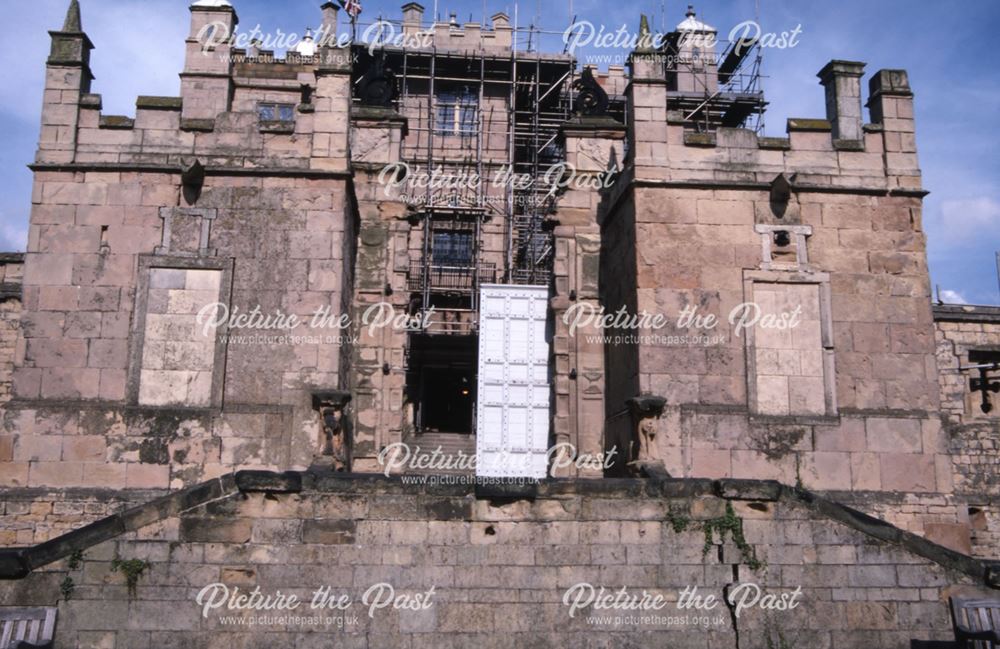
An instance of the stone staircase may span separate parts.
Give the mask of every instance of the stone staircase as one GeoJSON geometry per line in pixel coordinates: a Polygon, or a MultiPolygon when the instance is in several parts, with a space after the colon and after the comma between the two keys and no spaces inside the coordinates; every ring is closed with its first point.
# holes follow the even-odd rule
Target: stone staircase
{"type": "Polygon", "coordinates": [[[410,462],[410,466],[429,467],[410,469],[409,473],[421,475],[471,475],[475,472],[470,468],[437,468],[444,464],[451,465],[458,464],[462,467],[471,467],[470,458],[476,454],[476,437],[470,434],[431,432],[408,435],[403,441],[409,446],[414,455],[410,462]],[[439,459],[428,465],[434,459],[435,451],[439,459]]]}

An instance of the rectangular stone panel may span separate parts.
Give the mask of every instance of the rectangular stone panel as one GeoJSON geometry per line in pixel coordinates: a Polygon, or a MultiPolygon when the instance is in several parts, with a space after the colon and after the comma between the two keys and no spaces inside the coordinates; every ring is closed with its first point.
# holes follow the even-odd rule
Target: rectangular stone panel
{"type": "Polygon", "coordinates": [[[216,332],[214,310],[198,318],[205,308],[218,302],[223,272],[219,270],[203,269],[150,268],[149,273],[139,390],[139,403],[144,405],[169,406],[209,407],[212,401],[212,380],[215,362],[216,332]]]}
{"type": "Polygon", "coordinates": [[[779,416],[798,415],[828,415],[828,391],[833,388],[827,385],[826,359],[823,338],[823,325],[821,285],[816,283],[753,282],[752,299],[759,309],[760,318],[753,328],[751,350],[752,381],[755,388],[755,409],[759,414],[779,416]]]}

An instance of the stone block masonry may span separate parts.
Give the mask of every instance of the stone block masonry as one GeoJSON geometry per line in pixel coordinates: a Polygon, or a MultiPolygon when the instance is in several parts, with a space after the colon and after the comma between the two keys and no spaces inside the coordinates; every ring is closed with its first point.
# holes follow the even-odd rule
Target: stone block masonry
{"type": "Polygon", "coordinates": [[[35,569],[24,578],[0,582],[0,605],[60,602],[57,644],[64,646],[162,647],[257,646],[431,647],[436,646],[537,647],[655,645],[702,647],[766,646],[782,638],[798,646],[899,648],[913,639],[946,639],[951,633],[946,601],[949,594],[989,595],[987,566],[808,493],[767,482],[674,480],[554,481],[541,484],[536,499],[500,503],[476,498],[471,488],[403,485],[400,480],[244,472],[175,493],[22,552],[0,554],[1,576],[14,577],[16,564],[35,569]],[[230,610],[217,598],[206,613],[204,588],[221,583],[229,592],[295,595],[303,600],[294,621],[266,620],[293,612],[230,610]],[[659,609],[634,610],[587,604],[584,584],[641,597],[663,597],[659,609]],[[797,595],[791,610],[766,610],[750,604],[750,582],[772,594],[797,595]],[[428,594],[428,606],[371,608],[373,585],[404,603],[428,594]],[[678,609],[679,596],[687,588],[688,596],[715,597],[720,603],[709,609],[678,609]],[[351,606],[314,612],[308,605],[321,588],[329,601],[345,596],[351,606]],[[140,562],[132,594],[114,560],[140,562]],[[722,598],[733,591],[744,605],[738,617],[722,598]]]}
{"type": "MultiPolygon", "coordinates": [[[[23,255],[18,253],[0,254],[0,404],[6,403],[12,396],[12,374],[16,355],[22,308],[23,255]]],[[[8,456],[12,446],[12,439],[0,437],[0,462],[10,461],[8,456]]]]}
{"type": "MultiPolygon", "coordinates": [[[[487,280],[519,282],[518,210],[511,206],[481,211],[456,193],[445,207],[422,207],[378,181],[387,163],[440,161],[467,168],[472,150],[486,175],[520,157],[524,74],[530,61],[549,101],[576,104],[571,58],[557,53],[511,54],[512,31],[505,15],[494,16],[493,27],[435,25],[435,49],[384,50],[398,78],[372,80],[378,67],[342,48],[323,49],[320,57],[252,61],[224,44],[207,57],[196,35],[208,24],[237,25],[228,2],[195,2],[179,97],[139,97],[134,118],[104,114],[89,69],[89,49],[75,1],[48,63],[27,253],[0,259],[0,549],[0,605],[59,605],[58,645],[95,648],[528,646],[903,647],[912,639],[950,638],[946,601],[951,595],[996,596],[996,555],[1000,534],[998,407],[983,413],[962,367],[1000,349],[1000,314],[932,309],[911,90],[904,70],[877,70],[868,83],[869,124],[863,121],[862,62],[833,61],[818,74],[826,94],[827,119],[789,119],[784,139],[730,127],[699,129],[677,109],[665,66],[634,56],[629,74],[598,75],[614,110],[558,122],[545,149],[594,180],[616,169],[611,187],[573,186],[544,207],[551,240],[551,315],[549,439],[595,455],[614,446],[623,461],[610,469],[569,470],[528,492],[492,492],[379,477],[378,452],[395,441],[418,439],[431,411],[417,374],[470,360],[467,347],[444,343],[477,332],[475,287],[487,280]],[[687,307],[722,316],[748,301],[775,312],[802,309],[798,330],[737,330],[723,322],[715,345],[661,344],[641,335],[622,345],[573,334],[559,316],[577,304],[675,316],[687,307]],[[413,315],[439,304],[444,311],[427,332],[352,330],[334,340],[308,340],[309,327],[264,332],[304,337],[291,345],[221,325],[200,330],[195,314],[214,301],[232,313],[358,314],[380,302],[413,315]],[[210,585],[311,598],[318,588],[355,602],[322,622],[262,623],[255,612],[206,608],[196,598],[210,585]],[[752,583],[785,599],[786,610],[678,609],[681,593],[721,599],[752,583]],[[663,596],[660,610],[636,610],[567,603],[589,585],[611,594],[663,596]],[[485,78],[471,114],[483,139],[457,131],[466,111],[449,105],[457,74],[485,78]],[[476,264],[469,295],[429,278],[431,267],[476,264]],[[364,593],[382,583],[395,590],[394,604],[368,614],[364,593]],[[344,412],[313,408],[316,391],[351,394],[344,412]],[[399,102],[369,106],[379,83],[400,86],[399,102]],[[355,473],[332,473],[344,459],[355,473]]],[[[492,188],[478,197],[496,207],[523,195],[492,188]]],[[[421,30],[421,8],[405,7],[407,33],[421,30]]],[[[329,2],[322,19],[336,24],[336,7],[329,2]]]]}
{"type": "Polygon", "coordinates": [[[934,310],[936,329],[937,357],[942,403],[942,417],[954,468],[956,495],[961,498],[971,534],[972,550],[979,556],[997,558],[1000,554],[1000,399],[996,393],[986,393],[985,400],[990,407],[988,412],[983,411],[984,394],[970,390],[970,381],[980,377],[977,370],[962,369],[1000,357],[1000,309],[992,307],[937,305],[934,310]]]}

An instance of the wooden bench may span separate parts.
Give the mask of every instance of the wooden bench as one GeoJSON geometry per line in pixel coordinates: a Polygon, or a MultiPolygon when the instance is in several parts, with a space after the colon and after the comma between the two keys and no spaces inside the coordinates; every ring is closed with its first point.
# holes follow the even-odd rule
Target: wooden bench
{"type": "Polygon", "coordinates": [[[1000,649],[1000,600],[972,599],[950,598],[951,613],[957,646],[963,649],[1000,649]]]}
{"type": "Polygon", "coordinates": [[[29,643],[29,646],[50,646],[53,639],[57,609],[53,607],[39,607],[37,608],[0,608],[0,649],[18,649],[24,643],[29,643]]]}

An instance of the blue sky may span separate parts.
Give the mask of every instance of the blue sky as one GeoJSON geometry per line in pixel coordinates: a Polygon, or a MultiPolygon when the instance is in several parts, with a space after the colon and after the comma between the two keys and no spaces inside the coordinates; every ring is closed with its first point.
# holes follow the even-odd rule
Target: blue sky
{"type": "MultiPolygon", "coordinates": [[[[783,135],[786,117],[823,117],[823,93],[815,74],[832,58],[866,61],[868,75],[882,68],[907,68],[915,94],[918,143],[925,187],[932,192],[925,202],[924,220],[933,283],[940,286],[945,300],[1000,305],[995,257],[1000,245],[1000,70],[993,66],[996,30],[1000,23],[1000,2],[994,0],[931,1],[927,0],[844,0],[805,3],[800,0],[760,0],[760,24],[766,33],[802,28],[796,48],[766,50],[764,87],[770,106],[766,119],[767,135],[783,135]]],[[[104,95],[104,113],[133,115],[136,95],[177,95],[189,14],[184,0],[81,0],[84,28],[94,43],[94,91],[104,95]]],[[[4,10],[8,32],[0,44],[0,58],[5,68],[5,82],[0,87],[0,129],[5,145],[0,151],[0,161],[7,172],[0,177],[0,250],[23,250],[30,208],[31,176],[25,165],[32,161],[37,140],[44,63],[49,47],[48,30],[60,28],[69,0],[36,0],[31,3],[6,3],[4,10]]],[[[596,0],[536,1],[517,4],[507,0],[437,0],[438,14],[444,18],[454,11],[462,22],[500,11],[518,15],[520,26],[537,21],[547,31],[562,32],[574,16],[613,31],[623,24],[636,30],[641,12],[650,15],[654,28],[675,26],[683,18],[687,3],[668,0],[611,3],[596,0]]],[[[260,24],[262,31],[300,32],[319,23],[319,0],[234,0],[244,31],[260,24]]],[[[755,18],[755,0],[695,2],[699,18],[718,28],[722,37],[737,23],[755,18]]],[[[379,16],[399,19],[402,1],[363,0],[362,21],[379,16]]],[[[560,35],[543,36],[543,48],[562,50],[560,35]]],[[[425,0],[429,19],[435,3],[425,0]]],[[[581,58],[597,52],[583,50],[581,58]]]]}

